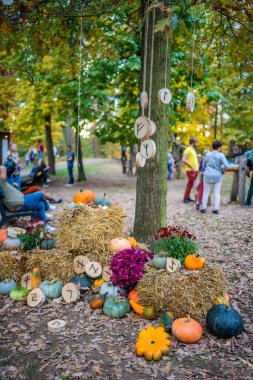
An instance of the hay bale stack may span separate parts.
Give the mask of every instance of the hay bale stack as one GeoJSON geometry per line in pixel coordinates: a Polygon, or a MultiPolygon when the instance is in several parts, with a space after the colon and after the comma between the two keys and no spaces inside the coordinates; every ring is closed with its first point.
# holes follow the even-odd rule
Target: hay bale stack
{"type": "Polygon", "coordinates": [[[157,311],[162,310],[172,311],[176,317],[184,317],[189,315],[199,321],[204,319],[208,311],[213,304],[215,297],[223,294],[226,290],[226,286],[225,277],[222,269],[205,266],[204,269],[193,274],[188,271],[173,273],[171,274],[165,271],[161,272],[153,269],[148,270],[141,280],[138,282],[137,289],[143,305],[152,305],[156,307],[157,311]]]}
{"type": "Polygon", "coordinates": [[[59,218],[58,225],[57,244],[57,248],[72,253],[73,257],[79,254],[87,255],[90,260],[98,261],[103,265],[107,264],[110,259],[108,252],[108,244],[112,239],[123,235],[124,221],[125,214],[121,206],[117,204],[112,205],[106,210],[96,207],[91,207],[84,204],[83,205],[79,204],[77,208],[71,209],[64,209],[59,218]]]}
{"type": "Polygon", "coordinates": [[[54,249],[49,251],[47,250],[38,250],[37,252],[27,256],[27,259],[25,263],[25,271],[27,272],[31,271],[35,267],[39,267],[43,278],[48,280],[56,278],[64,282],[66,282],[75,274],[73,270],[73,261],[72,256],[70,253],[57,250],[58,249],[54,249]]]}
{"type": "Polygon", "coordinates": [[[24,272],[24,262],[23,257],[19,255],[13,254],[11,252],[5,253],[4,252],[0,252],[0,280],[8,279],[12,279],[16,281],[17,282],[19,282],[24,272]]]}

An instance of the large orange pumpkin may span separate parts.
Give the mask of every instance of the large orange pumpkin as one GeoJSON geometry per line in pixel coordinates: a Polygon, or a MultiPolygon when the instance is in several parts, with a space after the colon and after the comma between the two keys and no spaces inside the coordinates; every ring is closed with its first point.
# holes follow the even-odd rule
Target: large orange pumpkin
{"type": "Polygon", "coordinates": [[[189,317],[185,318],[179,318],[175,320],[172,324],[172,334],[180,341],[184,343],[195,343],[199,341],[201,339],[203,331],[202,326],[195,320],[189,317]]]}
{"type": "Polygon", "coordinates": [[[73,202],[77,204],[78,203],[82,203],[86,204],[94,200],[95,200],[96,197],[93,191],[89,190],[84,190],[80,189],[80,191],[74,195],[73,202]]]}
{"type": "Polygon", "coordinates": [[[5,229],[1,229],[0,232],[0,243],[2,244],[5,240],[7,237],[7,230],[5,229]]]}

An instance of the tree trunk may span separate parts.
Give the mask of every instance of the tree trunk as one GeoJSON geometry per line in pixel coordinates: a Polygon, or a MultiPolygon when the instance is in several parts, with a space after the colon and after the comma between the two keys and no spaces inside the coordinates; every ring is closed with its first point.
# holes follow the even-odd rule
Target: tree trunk
{"type": "MultiPolygon", "coordinates": [[[[157,150],[155,158],[147,160],[145,167],[138,169],[137,174],[136,202],[134,228],[134,236],[140,241],[148,241],[161,226],[166,226],[167,222],[166,210],[167,180],[167,149],[168,145],[169,109],[168,105],[162,104],[158,101],[158,91],[164,87],[165,58],[166,52],[166,37],[162,32],[155,33],[154,54],[154,62],[153,71],[151,105],[151,119],[156,123],[157,129],[155,135],[151,137],[155,142],[157,150]]],[[[150,79],[150,57],[152,29],[152,11],[149,17],[148,53],[147,66],[147,87],[149,87],[150,79]]],[[[156,9],[156,22],[164,18],[159,9],[156,9]]],[[[143,37],[142,44],[142,74],[143,72],[144,41],[143,37]]],[[[144,9],[145,1],[142,0],[142,5],[144,9]]],[[[168,77],[169,79],[170,66],[168,69],[168,77]]],[[[170,55],[170,44],[168,54],[170,55]]]]}
{"type": "Polygon", "coordinates": [[[53,149],[53,143],[51,129],[51,114],[49,114],[45,116],[45,126],[46,144],[47,148],[48,164],[50,166],[49,173],[54,175],[56,174],[55,169],[55,159],[53,149]]]}
{"type": "Polygon", "coordinates": [[[214,140],[218,139],[217,138],[217,134],[218,122],[218,102],[215,107],[215,113],[214,128],[214,140]]]}
{"type": "Polygon", "coordinates": [[[82,155],[81,138],[79,133],[76,133],[76,147],[77,161],[77,165],[78,171],[77,169],[78,174],[77,179],[78,182],[83,181],[84,181],[87,179],[84,171],[83,160],[82,155]]]}

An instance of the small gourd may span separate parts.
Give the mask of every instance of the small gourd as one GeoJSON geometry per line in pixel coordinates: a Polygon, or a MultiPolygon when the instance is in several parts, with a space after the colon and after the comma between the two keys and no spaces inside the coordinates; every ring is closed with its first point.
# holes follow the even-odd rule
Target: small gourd
{"type": "Polygon", "coordinates": [[[128,237],[127,239],[131,245],[131,247],[134,247],[132,248],[136,247],[137,243],[136,239],[133,237],[128,237]]]}
{"type": "Polygon", "coordinates": [[[163,328],[164,326],[164,328],[166,332],[170,332],[171,330],[172,324],[174,320],[174,316],[171,312],[163,311],[160,318],[160,323],[163,328]]]}
{"type": "Polygon", "coordinates": [[[10,292],[10,298],[15,301],[26,301],[27,295],[29,294],[29,290],[23,287],[18,287],[14,289],[10,292]]]}
{"type": "Polygon", "coordinates": [[[175,338],[184,343],[188,343],[189,344],[198,342],[201,339],[203,331],[202,327],[197,321],[192,318],[189,317],[185,318],[179,318],[175,320],[172,324],[172,333],[175,337],[175,338]]]}
{"type": "Polygon", "coordinates": [[[103,308],[103,313],[111,317],[116,318],[120,318],[125,316],[131,309],[128,299],[119,298],[115,297],[110,297],[112,298],[106,298],[103,308]]]}
{"type": "Polygon", "coordinates": [[[93,283],[93,287],[101,287],[105,282],[106,281],[102,278],[97,278],[99,279],[95,279],[93,283]]]}
{"type": "Polygon", "coordinates": [[[105,296],[100,294],[99,294],[88,298],[87,300],[89,304],[92,309],[97,309],[102,308],[103,305],[105,300],[105,296]]]}
{"type": "Polygon", "coordinates": [[[135,345],[136,352],[138,356],[144,356],[146,360],[150,361],[152,360],[157,361],[161,359],[163,355],[169,355],[171,343],[169,339],[169,334],[165,331],[163,327],[155,328],[151,326],[146,327],[148,328],[142,330],[139,335],[137,341],[135,345]]]}
{"type": "Polygon", "coordinates": [[[35,288],[39,287],[39,286],[42,282],[41,276],[39,268],[33,268],[31,276],[31,289],[35,289],[35,288]]]}
{"type": "Polygon", "coordinates": [[[44,293],[46,297],[47,298],[54,299],[60,297],[62,292],[63,285],[61,281],[55,280],[50,281],[46,280],[39,285],[39,287],[44,293]]]}
{"type": "Polygon", "coordinates": [[[122,295],[124,293],[122,289],[118,286],[116,286],[111,282],[106,282],[101,286],[100,290],[100,294],[105,295],[108,297],[114,297],[122,295]]]}
{"type": "Polygon", "coordinates": [[[155,255],[153,259],[153,266],[157,269],[165,269],[166,267],[167,258],[164,256],[157,254],[159,255],[155,255]]]}
{"type": "Polygon", "coordinates": [[[205,259],[201,257],[197,254],[192,254],[185,257],[184,264],[186,268],[186,269],[191,270],[201,270],[203,267],[205,263],[205,259]]]}
{"type": "Polygon", "coordinates": [[[7,279],[0,282],[0,294],[2,295],[6,295],[10,294],[10,293],[13,289],[17,288],[17,286],[16,282],[12,279],[7,279]]]}
{"type": "Polygon", "coordinates": [[[41,248],[46,250],[50,250],[55,248],[56,244],[56,240],[53,238],[51,239],[47,239],[42,241],[41,244],[41,248]]]}
{"type": "Polygon", "coordinates": [[[151,306],[143,306],[139,304],[132,299],[130,300],[130,304],[134,311],[141,316],[146,319],[147,319],[151,320],[156,319],[157,315],[156,316],[156,311],[155,307],[151,306]]]}
{"type": "Polygon", "coordinates": [[[237,310],[230,306],[225,304],[219,304],[211,307],[208,312],[206,318],[206,324],[207,328],[210,332],[210,333],[219,338],[227,339],[238,336],[242,333],[244,323],[243,319],[237,310]]]}

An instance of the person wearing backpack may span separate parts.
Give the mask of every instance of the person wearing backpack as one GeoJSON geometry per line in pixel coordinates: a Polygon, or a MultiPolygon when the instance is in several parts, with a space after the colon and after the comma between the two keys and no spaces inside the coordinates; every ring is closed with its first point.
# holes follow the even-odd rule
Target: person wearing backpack
{"type": "Polygon", "coordinates": [[[20,173],[22,169],[22,165],[20,164],[20,160],[16,143],[15,144],[14,142],[10,144],[9,149],[5,155],[3,162],[3,164],[6,168],[7,174],[7,182],[15,186],[19,189],[20,189],[21,185],[20,173]]]}
{"type": "MultiPolygon", "coordinates": [[[[248,192],[246,201],[244,204],[245,207],[250,207],[252,202],[253,194],[253,174],[252,172],[250,184],[248,192]]],[[[247,157],[247,165],[249,169],[253,169],[253,148],[252,150],[247,151],[243,154],[247,157]]]]}

